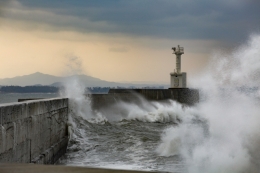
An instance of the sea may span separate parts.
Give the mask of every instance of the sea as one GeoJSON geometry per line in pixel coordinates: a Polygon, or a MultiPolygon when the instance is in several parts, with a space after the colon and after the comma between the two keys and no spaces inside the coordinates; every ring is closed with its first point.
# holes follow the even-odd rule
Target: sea
{"type": "MultiPolygon", "coordinates": [[[[142,170],[159,172],[190,173],[255,173],[260,172],[260,94],[259,86],[260,82],[260,35],[255,35],[242,45],[231,52],[216,51],[211,55],[208,67],[199,75],[189,78],[188,87],[200,89],[200,102],[192,106],[186,106],[171,100],[164,102],[148,101],[140,95],[138,103],[128,103],[121,101],[101,111],[91,109],[91,98],[84,97],[85,87],[76,79],[70,82],[60,96],[70,98],[69,125],[69,133],[70,139],[66,154],[58,161],[57,165],[65,165],[134,170],[142,170]]],[[[0,94],[1,103],[15,101],[19,98],[43,97],[47,98],[56,96],[49,94],[38,95],[34,94],[0,94]]]]}

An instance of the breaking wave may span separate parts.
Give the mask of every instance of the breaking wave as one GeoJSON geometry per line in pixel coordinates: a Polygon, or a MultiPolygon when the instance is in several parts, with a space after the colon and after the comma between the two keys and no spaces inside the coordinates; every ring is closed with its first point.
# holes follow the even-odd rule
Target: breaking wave
{"type": "Polygon", "coordinates": [[[165,130],[162,136],[162,141],[157,150],[158,154],[163,156],[176,155],[180,155],[185,161],[188,168],[188,172],[193,173],[208,173],[231,172],[241,173],[246,172],[259,172],[260,168],[260,155],[259,151],[260,147],[260,109],[259,94],[260,72],[260,36],[254,34],[246,44],[241,46],[230,54],[224,54],[220,52],[213,55],[209,68],[200,76],[193,81],[193,86],[200,89],[200,93],[204,96],[204,100],[194,108],[197,112],[197,117],[198,121],[192,121],[192,119],[186,119],[179,125],[165,130]]]}

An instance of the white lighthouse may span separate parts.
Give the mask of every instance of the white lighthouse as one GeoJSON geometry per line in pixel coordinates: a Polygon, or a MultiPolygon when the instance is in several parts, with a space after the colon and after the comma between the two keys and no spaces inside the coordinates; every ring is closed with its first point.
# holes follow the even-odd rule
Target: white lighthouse
{"type": "Polygon", "coordinates": [[[185,72],[182,73],[181,70],[181,55],[184,54],[184,48],[179,46],[178,44],[178,47],[174,47],[172,48],[173,52],[176,56],[176,71],[175,69],[173,73],[170,73],[171,79],[171,86],[169,87],[174,88],[186,88],[186,76],[187,76],[185,72]]]}

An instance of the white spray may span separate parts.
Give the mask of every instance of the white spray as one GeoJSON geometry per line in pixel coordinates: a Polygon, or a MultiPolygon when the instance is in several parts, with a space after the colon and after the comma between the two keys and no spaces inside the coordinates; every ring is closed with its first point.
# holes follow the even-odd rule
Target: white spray
{"type": "MultiPolygon", "coordinates": [[[[164,156],[175,155],[181,155],[187,164],[188,172],[193,173],[225,173],[260,172],[260,156],[259,152],[260,146],[260,106],[258,89],[260,81],[260,35],[253,35],[246,45],[240,47],[230,55],[216,54],[214,55],[208,70],[201,76],[193,81],[193,87],[197,87],[207,98],[194,108],[198,118],[202,123],[191,120],[194,118],[184,118],[182,123],[178,126],[167,129],[162,137],[162,141],[157,150],[159,154],[164,156]]],[[[186,115],[186,117],[193,117],[193,115],[186,115]]]]}
{"type": "Polygon", "coordinates": [[[74,116],[78,116],[90,122],[95,123],[99,123],[107,120],[101,114],[93,112],[92,113],[91,104],[91,95],[88,95],[88,91],[86,90],[86,86],[82,83],[81,83],[79,79],[75,76],[75,77],[70,79],[70,80],[65,83],[64,89],[61,94],[64,98],[65,97],[69,98],[70,120],[71,123],[73,123],[70,119],[74,116]]]}
{"type": "Polygon", "coordinates": [[[163,123],[170,122],[176,123],[178,124],[185,116],[186,118],[186,114],[191,114],[192,111],[193,113],[193,108],[185,108],[180,104],[175,101],[171,100],[165,100],[165,102],[148,101],[143,97],[142,96],[135,93],[132,93],[131,97],[135,97],[131,101],[127,101],[117,100],[116,104],[111,104],[110,106],[100,110],[99,114],[101,114],[106,117],[109,121],[135,120],[137,121],[148,122],[152,122],[150,123],[157,122],[163,123]]]}
{"type": "Polygon", "coordinates": [[[79,77],[76,75],[78,75],[82,74],[85,70],[82,66],[82,62],[81,58],[72,54],[65,57],[66,61],[66,70],[64,73],[68,75],[73,75],[65,81],[63,81],[63,88],[60,92],[60,96],[69,98],[69,127],[70,137],[72,137],[73,133],[73,131],[77,130],[76,123],[75,125],[74,119],[80,117],[84,120],[94,123],[102,123],[106,121],[106,119],[102,115],[98,113],[94,113],[91,108],[91,97],[88,93],[88,91],[84,82],[80,81],[79,77]]]}

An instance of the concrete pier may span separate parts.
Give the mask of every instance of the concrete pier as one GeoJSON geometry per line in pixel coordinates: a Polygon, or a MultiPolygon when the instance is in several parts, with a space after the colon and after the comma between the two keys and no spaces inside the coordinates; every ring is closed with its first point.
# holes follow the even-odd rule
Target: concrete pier
{"type": "Polygon", "coordinates": [[[67,127],[68,113],[68,98],[56,98],[54,99],[48,99],[36,100],[18,103],[2,104],[0,106],[0,162],[3,163],[11,162],[30,163],[53,164],[65,153],[68,141],[67,127]]]}
{"type": "Polygon", "coordinates": [[[108,107],[114,104],[119,101],[130,102],[138,104],[140,101],[140,97],[142,97],[149,101],[163,101],[171,99],[185,105],[191,106],[199,102],[199,92],[197,89],[181,88],[171,88],[169,89],[110,89],[109,93],[107,94],[94,94],[90,95],[92,102],[92,107],[95,109],[100,109],[108,107]]]}
{"type": "Polygon", "coordinates": [[[1,164],[0,162],[0,172],[3,173],[144,173],[159,172],[157,171],[137,171],[133,170],[105,169],[100,168],[80,167],[66,166],[46,165],[24,164],[1,164]]]}

